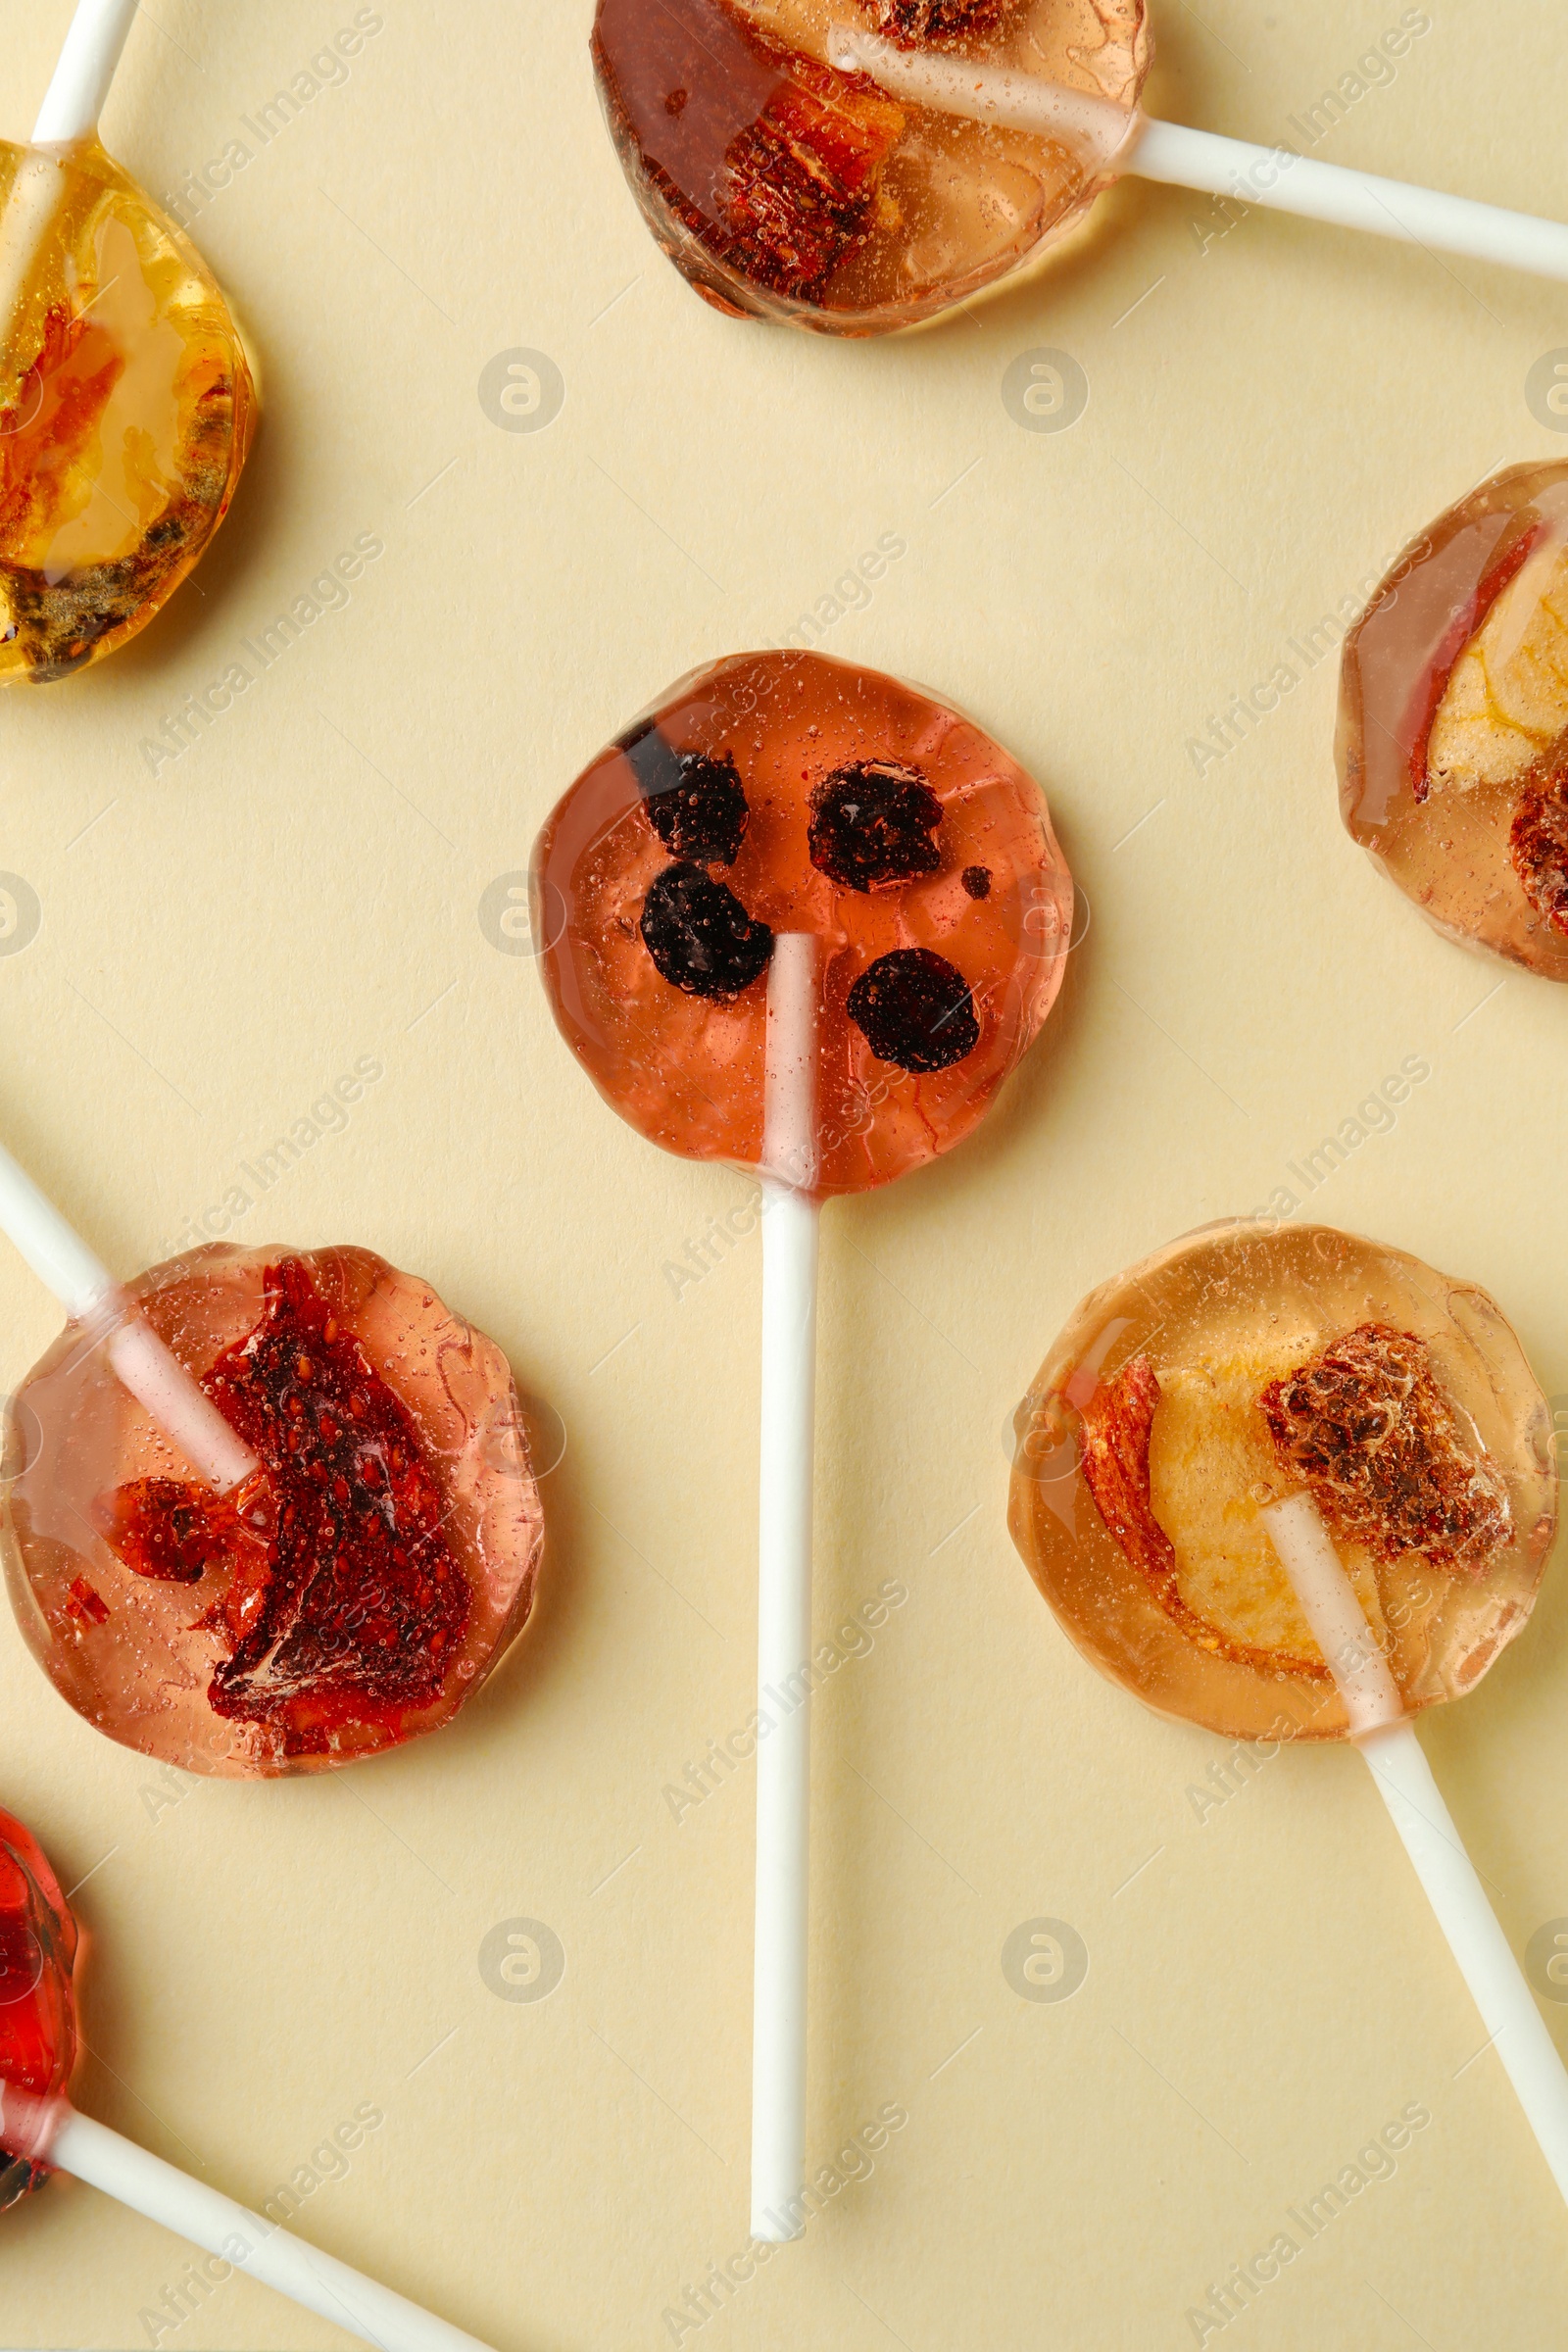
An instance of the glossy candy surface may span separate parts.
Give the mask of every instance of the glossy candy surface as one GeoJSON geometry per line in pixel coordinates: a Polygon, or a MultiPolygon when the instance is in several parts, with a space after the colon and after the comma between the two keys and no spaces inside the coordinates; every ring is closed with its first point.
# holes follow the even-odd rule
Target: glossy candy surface
{"type": "Polygon", "coordinates": [[[762,1162],[768,971],[779,933],[809,933],[817,943],[816,1102],[819,1193],[830,1196],[884,1184],[943,1152],[969,1133],[1045,1020],[1059,987],[1071,927],[1073,892],[1040,790],[1008,755],[966,718],[908,685],[817,655],[786,652],[731,657],[683,680],[589,765],[551,816],[534,851],[534,888],[545,981],[559,1025],[607,1099],[642,1135],[675,1152],[755,1169],[762,1162]]]}
{"type": "Polygon", "coordinates": [[[1312,1495],[1410,1711],[1467,1692],[1527,1620],[1556,1524],[1550,1414],[1510,1327],[1485,1292],[1445,1278],[1409,1255],[1328,1228],[1236,1222],[1205,1229],[1163,1250],[1089,1295],[1054,1345],[1019,1412],[1010,1507],[1013,1541],[1068,1634],[1095,1665],[1159,1710],[1236,1738],[1346,1737],[1346,1711],[1259,1515],[1269,1502],[1304,1487],[1312,1495]]]}
{"type": "Polygon", "coordinates": [[[444,1725],[485,1678],[529,1614],[542,1545],[542,1512],[512,1375],[499,1348],[445,1308],[428,1287],[359,1249],[295,1253],[214,1247],[151,1271],[129,1287],[149,1320],[262,1461],[263,1473],[223,1500],[202,1486],[111,1370],[101,1337],[71,1326],[22,1386],[9,1413],[5,1550],[9,1590],[24,1636],[57,1688],[88,1721],[124,1743],[195,1772],[255,1777],[326,1769],[444,1725]]]}
{"type": "Polygon", "coordinates": [[[1337,751],[1342,811],[1350,834],[1440,931],[1556,979],[1568,978],[1568,463],[1515,466],[1485,483],[1448,512],[1403,554],[1346,643],[1337,751]]]}
{"type": "Polygon", "coordinates": [[[157,612],[193,566],[226,511],[251,441],[256,398],[241,342],[219,287],[184,237],[94,142],[69,153],[0,146],[0,679],[42,683],[65,676],[124,642],[157,612]]]}
{"type": "MultiPolygon", "coordinates": [[[[76,2043],[73,1976],[77,1946],[77,1928],[47,1860],[23,1825],[0,1809],[0,2081],[45,2097],[65,2090],[74,2063],[76,2043]]],[[[47,2177],[44,2167],[0,2153],[0,2211],[15,2203],[47,2177]]]]}
{"type": "Polygon", "coordinates": [[[702,295],[718,307],[830,332],[868,334],[913,323],[953,306],[1016,269],[1077,223],[1109,176],[1103,155],[1057,139],[970,122],[887,93],[863,74],[841,74],[826,62],[835,28],[878,33],[907,48],[1027,72],[1129,109],[1129,126],[1152,54],[1143,0],[599,0],[592,47],[602,101],[625,172],[656,239],[702,295]]]}

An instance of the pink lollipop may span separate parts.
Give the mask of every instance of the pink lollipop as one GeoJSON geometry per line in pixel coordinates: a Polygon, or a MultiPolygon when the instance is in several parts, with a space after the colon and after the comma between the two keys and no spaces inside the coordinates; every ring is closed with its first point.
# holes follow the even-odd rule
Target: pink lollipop
{"type": "Polygon", "coordinates": [[[550,817],[535,849],[534,880],[545,982],[560,1029],[613,1108],[654,1142],[691,1158],[725,1160],[761,1178],[763,1220],[759,1714],[775,1728],[758,1746],[758,1851],[752,2228],[762,2240],[799,2235],[804,2156],[813,1399],[818,1212],[823,1198],[874,1188],[931,1159],[969,1134],[1043,1023],[1058,990],[1071,928],[1072,887],[1038,788],[1004,751],[950,707],[881,674],[806,653],[733,656],[685,678],[592,761],[550,817]]]}
{"type": "MultiPolygon", "coordinates": [[[[1137,105],[1152,53],[1145,0],[599,0],[592,49],[600,94],[625,172],[656,238],[700,293],[720,309],[845,335],[883,332],[933,317],[1036,260],[1082,222],[1097,194],[1126,172],[1561,278],[1568,277],[1568,227],[1306,159],[1285,144],[1271,149],[1147,118],[1137,105]]],[[[1407,10],[1377,46],[1386,72],[1432,26],[1423,12],[1407,10]]]]}
{"type": "Polygon", "coordinates": [[[48,1862],[24,1826],[0,1809],[0,2210],[41,2185],[52,2169],[71,2174],[384,2352],[486,2352],[476,2340],[206,2185],[73,2109],[64,2094],[75,2061],[77,2037],[74,1978],[79,1932],[48,1862]]]}
{"type": "Polygon", "coordinates": [[[325,1770],[442,1726],[480,1685],[528,1617],[543,1544],[542,1510],[512,1373],[499,1348],[445,1308],[430,1288],[366,1251],[203,1249],[120,1287],[10,1157],[0,1151],[0,1224],[64,1303],[69,1326],[10,1402],[2,1550],[20,1629],[58,1690],[99,1730],[186,1770],[251,1778],[325,1770]]]}

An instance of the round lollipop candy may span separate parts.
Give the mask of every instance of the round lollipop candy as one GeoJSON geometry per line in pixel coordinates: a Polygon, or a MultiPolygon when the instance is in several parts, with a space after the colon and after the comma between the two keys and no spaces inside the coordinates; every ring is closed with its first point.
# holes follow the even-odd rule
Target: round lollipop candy
{"type": "Polygon", "coordinates": [[[1351,835],[1439,930],[1553,978],[1568,979],[1568,463],[1515,466],[1473,490],[1403,552],[1348,639],[1343,662],[1337,753],[1343,816],[1351,835]]]}
{"type": "Polygon", "coordinates": [[[197,561],[226,512],[255,429],[255,392],[240,336],[218,286],[182,234],[100,147],[94,128],[138,0],[81,0],[28,148],[0,143],[0,682],[59,680],[126,641],[158,612],[197,561]]]}
{"type": "MultiPolygon", "coordinates": [[[[1130,172],[1554,276],[1568,278],[1568,227],[1147,117],[1137,107],[1152,52],[1145,0],[599,0],[592,48],[601,101],[631,186],[657,240],[699,292],[717,307],[829,332],[873,334],[939,315],[1036,259],[1072,230],[1115,175],[1130,172]]],[[[1388,53],[1402,56],[1412,37],[1396,26],[1383,39],[1388,53]]]]}
{"type": "Polygon", "coordinates": [[[265,1778],[321,1770],[377,1752],[447,1723],[492,1669],[529,1615],[543,1543],[542,1512],[517,1396],[505,1356],[422,1284],[366,1250],[203,1248],[120,1287],[10,1158],[0,1152],[0,1224],[64,1303],[69,1326],[9,1402],[0,1551],[20,1628],[53,1684],[88,1721],[122,1742],[192,1772],[265,1778]]]}
{"type": "Polygon", "coordinates": [[[610,1103],[647,1138],[687,1157],[722,1160],[761,1177],[763,1248],[759,1710],[775,1728],[759,1745],[753,2234],[774,2241],[801,2233],[805,2098],[808,1706],[803,1702],[810,1680],[810,1564],[816,1243],[820,1200],[888,1183],[967,1136],[1042,1025],[1060,987],[1074,898],[1041,792],[1006,753],[953,709],[886,676],[808,653],[733,656],[685,678],[592,761],[552,814],[534,850],[533,875],[544,977],[557,1023],[610,1103]]]}
{"type": "Polygon", "coordinates": [[[74,1972],[78,1946],[77,1927],[48,1862],[26,1829],[0,1810],[0,2210],[43,2183],[55,2169],[87,2182],[384,2352],[485,2352],[474,2339],[89,2119],[74,2111],[64,2094],[76,2057],[77,2036],[74,1972]]]}
{"type": "Polygon", "coordinates": [[[1188,1236],[1091,1293],[1066,1324],[1019,1410],[1009,1518],[1015,1544],[1071,1640],[1098,1668],[1159,1711],[1237,1739],[1349,1740],[1364,1755],[1562,2193],[1568,2198],[1568,2077],[1425,1761],[1411,1719],[1472,1689],[1528,1619],[1555,1529],[1557,1500],[1549,1411],[1508,1323],[1485,1292],[1445,1278],[1410,1255],[1326,1228],[1234,1221],[1188,1236]]]}

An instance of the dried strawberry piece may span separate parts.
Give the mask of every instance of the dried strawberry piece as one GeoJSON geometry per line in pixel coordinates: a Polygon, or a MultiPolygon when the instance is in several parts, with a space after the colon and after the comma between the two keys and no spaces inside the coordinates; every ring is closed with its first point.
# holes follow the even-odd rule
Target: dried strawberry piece
{"type": "Polygon", "coordinates": [[[1477,1460],[1467,1448],[1457,1416],[1435,1377],[1428,1347],[1418,1336],[1370,1321],[1357,1327],[1262,1392],[1259,1403],[1283,1465],[1307,1484],[1334,1532],[1386,1562],[1418,1552],[1436,1567],[1481,1575],[1494,1554],[1513,1540],[1511,1513],[1502,1473],[1485,1450],[1477,1460]]]}
{"type": "Polygon", "coordinates": [[[912,882],[941,868],[941,853],[932,837],[944,814],[941,801],[917,770],[889,760],[852,762],[825,779],[812,794],[808,849],[812,864],[839,886],[863,893],[912,882]]]}
{"type": "Polygon", "coordinates": [[[882,99],[865,94],[852,79],[806,59],[792,60],[796,78],[782,85],[756,122],[738,135],[726,152],[725,219],[733,239],[728,257],[752,278],[777,292],[806,296],[817,292],[851,250],[870,232],[882,169],[904,126],[903,113],[882,99]]]}
{"type": "Polygon", "coordinates": [[[1553,759],[1535,774],[1522,793],[1509,830],[1510,859],[1529,900],[1554,929],[1568,936],[1568,745],[1559,745],[1553,759]]]}
{"type": "Polygon", "coordinates": [[[904,44],[934,44],[994,33],[1010,11],[1015,0],[877,0],[877,30],[904,44]]]}
{"type": "Polygon", "coordinates": [[[341,1326],[300,1260],[287,1258],[266,1270],[262,1323],[217,1362],[203,1384],[231,1424],[261,1457],[277,1496],[271,1541],[242,1547],[231,1587],[203,1622],[227,1632],[235,1648],[216,1672],[208,1696],[219,1715],[278,1726],[286,1754],[322,1752],[340,1725],[370,1720],[396,1734],[402,1715],[434,1702],[469,1620],[470,1590],[442,1534],[443,1502],[407,1408],[373,1369],[355,1336],[341,1326]]]}
{"type": "Polygon", "coordinates": [[[613,137],[633,177],[708,253],[762,288],[809,301],[872,227],[880,212],[882,170],[905,125],[905,115],[863,77],[844,75],[768,38],[720,0],[601,0],[593,39],[595,60],[613,137]]]}
{"type": "Polygon", "coordinates": [[[100,1626],[108,1620],[110,1610],[95,1587],[85,1577],[77,1576],[68,1588],[66,1606],[70,1615],[79,1623],[100,1626]]]}
{"type": "Polygon", "coordinates": [[[209,1567],[223,1556],[232,1537],[232,1516],[210,1493],[184,1482],[161,1478],[136,1479],[116,1491],[99,1510],[103,1532],[118,1557],[135,1573],[153,1580],[180,1583],[198,1583],[209,1567]]]}
{"type": "Polygon", "coordinates": [[[1099,1384],[1082,1411],[1083,1475],[1105,1526],[1124,1554],[1147,1580],[1158,1604],[1198,1645],[1232,1662],[1317,1678],[1329,1672],[1320,1660],[1263,1651],[1229,1639],[1192,1609],[1181,1592],[1175,1546],[1152,1510],[1150,1451],[1153,1420],[1161,1397],[1158,1380],[1149,1356],[1141,1353],[1128,1361],[1112,1381],[1099,1384]]]}
{"type": "Polygon", "coordinates": [[[200,1622],[226,1635],[232,1647],[212,1678],[208,1700],[221,1717],[275,1726],[285,1755],[320,1753],[345,1725],[370,1723],[397,1738],[404,1714],[433,1703],[467,1626],[469,1587],[442,1533],[443,1505],[411,1417],[296,1258],[267,1268],[262,1321],[216,1363],[201,1385],[264,1463],[263,1473],[227,1498],[167,1478],[134,1481],[107,1499],[100,1514],[119,1554],[138,1575],[193,1584],[221,1559],[232,1567],[228,1587],[200,1622]]]}
{"type": "Polygon", "coordinates": [[[877,957],[855,982],[847,994],[846,1009],[878,1058],[919,1075],[950,1067],[973,1051],[981,1036],[968,982],[951,961],[928,949],[900,949],[877,957]]]}

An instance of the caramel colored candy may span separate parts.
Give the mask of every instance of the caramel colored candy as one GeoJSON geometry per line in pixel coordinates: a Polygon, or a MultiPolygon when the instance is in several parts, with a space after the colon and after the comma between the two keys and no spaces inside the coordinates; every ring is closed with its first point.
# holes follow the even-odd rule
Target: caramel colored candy
{"type": "Polygon", "coordinates": [[[958,713],[906,684],[812,653],[779,652],[730,657],[683,680],[591,763],[551,815],[534,852],[534,885],[545,980],[558,1024],[608,1101],[642,1134],[671,1152],[756,1170],[762,1162],[768,974],[779,933],[810,933],[818,944],[816,1029],[817,1193],[827,1196],[880,1186],[945,1152],[970,1132],[1044,1022],[1059,987],[1072,925],[1073,889],[1038,787],[1004,750],[958,713]]]}
{"type": "Polygon", "coordinates": [[[1314,1499],[1409,1710],[1464,1694],[1527,1622],[1556,1524],[1550,1414],[1510,1327],[1485,1292],[1446,1279],[1407,1254],[1323,1227],[1234,1222],[1207,1228],[1163,1250],[1089,1295],[1054,1345],[1018,1413],[1009,1523],[1021,1555],[1072,1641],[1100,1669],[1161,1712],[1241,1739],[1347,1737],[1345,1708],[1260,1517],[1268,1503],[1303,1487],[1314,1499]]]}
{"type": "Polygon", "coordinates": [[[1352,836],[1440,931],[1553,978],[1568,979],[1568,464],[1518,466],[1490,480],[1446,513],[1403,554],[1348,639],[1344,660],[1337,751],[1343,817],[1352,836]]]}
{"type": "Polygon", "coordinates": [[[126,641],[156,613],[194,565],[226,511],[253,435],[256,400],[241,341],[217,284],[185,238],[94,142],[61,160],[55,153],[0,145],[0,681],[60,679],[126,641]]]}
{"type": "Polygon", "coordinates": [[[316,1771],[376,1752],[445,1724],[485,1679],[529,1615],[542,1546],[542,1510],[511,1372],[499,1348],[444,1307],[428,1287],[360,1249],[295,1253],[215,1246],[152,1270],[128,1288],[149,1321],[261,1460],[262,1470],[226,1498],[202,1486],[111,1369],[101,1334],[70,1326],[23,1385],[9,1410],[4,1544],[6,1577],[23,1634],[54,1685],[90,1723],[125,1744],[188,1770],[245,1778],[316,1771]]]}
{"type": "Polygon", "coordinates": [[[839,73],[827,63],[830,32],[844,27],[1044,76],[1129,110],[1129,126],[1152,54],[1144,0],[599,0],[592,45],[600,94],[626,174],[657,241],[701,294],[718,308],[831,332],[868,335],[927,319],[1015,270],[1079,223],[1109,175],[1102,161],[1055,139],[980,123],[891,97],[863,74],[839,73]]]}
{"type": "MultiPolygon", "coordinates": [[[[48,1862],[23,1824],[0,1809],[0,2082],[45,2097],[64,2091],[74,2067],[77,2042],[73,1979],[78,1931],[48,1862]]],[[[15,2203],[48,2178],[45,2167],[0,2153],[0,2211],[15,2203]]]]}

